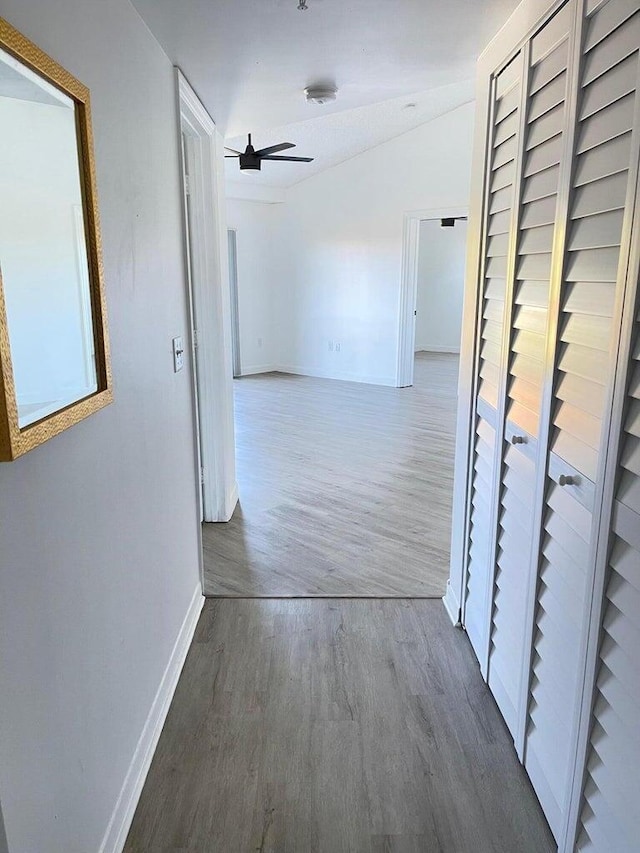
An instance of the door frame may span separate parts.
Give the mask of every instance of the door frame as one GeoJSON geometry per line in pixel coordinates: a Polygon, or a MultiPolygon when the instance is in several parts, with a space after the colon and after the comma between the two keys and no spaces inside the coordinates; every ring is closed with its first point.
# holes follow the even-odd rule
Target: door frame
{"type": "Polygon", "coordinates": [[[399,310],[398,348],[396,374],[396,387],[407,387],[413,385],[415,352],[415,314],[417,302],[420,221],[435,219],[469,217],[469,207],[459,206],[409,211],[404,214],[401,280],[400,287],[399,310]]]}
{"type": "Polygon", "coordinates": [[[193,421],[196,434],[196,473],[202,520],[208,522],[229,521],[239,497],[235,469],[235,451],[231,349],[231,331],[226,214],[224,202],[224,142],[213,121],[178,67],[175,71],[178,114],[179,151],[183,152],[182,133],[186,136],[189,179],[188,189],[185,180],[185,163],[181,153],[180,173],[182,178],[184,246],[190,325],[188,337],[191,356],[193,421]],[[187,217],[187,192],[189,196],[190,230],[187,217]]]}
{"type": "Polygon", "coordinates": [[[237,229],[228,227],[227,231],[229,255],[229,279],[231,314],[232,356],[232,368],[233,378],[240,378],[242,373],[240,339],[239,316],[238,279],[237,256],[237,229]]]}

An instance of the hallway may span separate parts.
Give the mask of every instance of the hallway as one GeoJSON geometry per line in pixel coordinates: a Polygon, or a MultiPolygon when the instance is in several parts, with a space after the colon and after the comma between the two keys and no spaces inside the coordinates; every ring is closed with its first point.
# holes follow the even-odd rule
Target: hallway
{"type": "Polygon", "coordinates": [[[414,386],[402,389],[284,374],[252,375],[235,382],[237,474],[241,501],[229,524],[204,524],[205,595],[251,597],[272,596],[441,597],[448,577],[458,356],[420,352],[416,358],[414,386]]]}
{"type": "Polygon", "coordinates": [[[219,600],[206,602],[134,819],[124,853],[251,853],[550,853],[555,846],[523,768],[518,763],[506,727],[480,674],[466,636],[452,628],[440,601],[284,600],[219,600]]]}
{"type": "Polygon", "coordinates": [[[414,388],[395,389],[277,374],[250,377],[236,383],[238,463],[242,503],[230,524],[204,525],[207,594],[226,596],[206,602],[130,831],[126,853],[462,853],[545,853],[554,849],[552,837],[490,691],[483,682],[466,635],[453,629],[440,600],[418,599],[443,594],[448,562],[457,363],[456,356],[419,354],[414,388]]]}

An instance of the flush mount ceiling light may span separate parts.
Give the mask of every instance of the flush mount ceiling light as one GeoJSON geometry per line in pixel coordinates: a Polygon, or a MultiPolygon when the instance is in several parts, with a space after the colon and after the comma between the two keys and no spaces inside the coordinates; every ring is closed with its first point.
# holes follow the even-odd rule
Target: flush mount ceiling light
{"type": "Polygon", "coordinates": [[[331,102],[336,100],[338,90],[335,86],[327,85],[315,85],[305,88],[304,93],[307,102],[320,105],[331,102]]]}
{"type": "Polygon", "coordinates": [[[298,10],[304,11],[308,10],[307,1],[308,0],[299,0],[299,3],[297,7],[298,10]]]}

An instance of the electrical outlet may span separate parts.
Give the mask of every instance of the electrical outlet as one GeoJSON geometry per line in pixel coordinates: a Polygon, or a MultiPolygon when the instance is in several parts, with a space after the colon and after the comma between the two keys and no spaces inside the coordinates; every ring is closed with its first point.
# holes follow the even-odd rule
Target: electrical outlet
{"type": "Polygon", "coordinates": [[[258,348],[262,348],[263,344],[263,340],[262,337],[257,338],[257,342],[258,348]]]}
{"type": "Polygon", "coordinates": [[[173,351],[174,373],[176,373],[182,370],[184,366],[184,349],[182,337],[177,337],[172,339],[173,351]]]}
{"type": "Polygon", "coordinates": [[[338,352],[340,351],[341,346],[340,342],[336,342],[335,345],[335,351],[338,352]]]}
{"type": "Polygon", "coordinates": [[[330,351],[334,351],[334,342],[330,340],[329,342],[328,340],[328,350],[330,351]]]}

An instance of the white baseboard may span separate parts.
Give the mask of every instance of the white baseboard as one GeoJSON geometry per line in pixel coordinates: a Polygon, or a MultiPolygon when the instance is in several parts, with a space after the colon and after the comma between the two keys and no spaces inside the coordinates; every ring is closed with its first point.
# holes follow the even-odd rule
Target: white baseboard
{"type": "Polygon", "coordinates": [[[179,678],[205,600],[203,596],[200,583],[198,583],[187,611],[141,734],[98,853],[122,853],[135,811],[179,678]]]}
{"type": "Polygon", "coordinates": [[[242,366],[241,371],[240,378],[247,376],[264,373],[277,372],[279,369],[277,365],[271,364],[266,364],[264,365],[242,366]]]}
{"type": "Polygon", "coordinates": [[[445,346],[431,345],[433,346],[422,347],[415,350],[416,354],[421,352],[432,353],[460,354],[460,347],[449,347],[445,346]]]}
{"type": "Polygon", "coordinates": [[[448,580],[445,594],[442,600],[444,604],[445,608],[454,627],[459,627],[461,624],[460,618],[461,608],[450,582],[448,580]]]}
{"type": "Polygon", "coordinates": [[[395,387],[395,377],[382,377],[370,376],[341,372],[331,372],[316,368],[309,368],[297,366],[281,365],[274,369],[281,373],[329,379],[395,387]]]}

